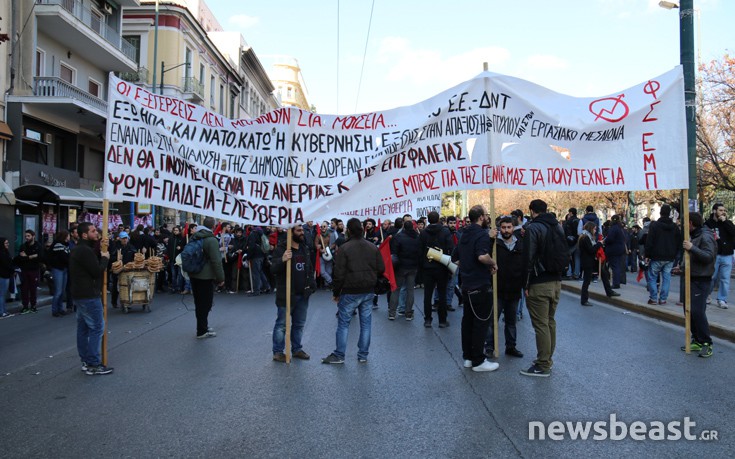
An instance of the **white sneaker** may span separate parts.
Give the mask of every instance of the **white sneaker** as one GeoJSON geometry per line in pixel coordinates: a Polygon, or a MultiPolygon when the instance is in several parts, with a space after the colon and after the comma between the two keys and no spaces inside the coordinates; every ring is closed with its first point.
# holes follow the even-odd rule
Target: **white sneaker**
{"type": "Polygon", "coordinates": [[[472,361],[470,360],[464,360],[463,365],[464,368],[471,368],[472,366],[472,361]]]}
{"type": "Polygon", "coordinates": [[[708,297],[706,300],[706,304],[709,305],[710,305],[712,300],[710,300],[712,299],[708,297]]]}
{"type": "Polygon", "coordinates": [[[217,336],[216,332],[212,331],[209,331],[201,335],[197,335],[196,338],[199,339],[204,339],[217,336]]]}
{"type": "Polygon", "coordinates": [[[488,360],[486,360],[481,364],[472,368],[472,371],[479,372],[488,372],[497,370],[499,368],[499,364],[495,362],[491,362],[488,360]]]}
{"type": "Polygon", "coordinates": [[[717,306],[722,309],[728,309],[728,305],[726,301],[722,300],[718,300],[717,302],[717,306]]]}

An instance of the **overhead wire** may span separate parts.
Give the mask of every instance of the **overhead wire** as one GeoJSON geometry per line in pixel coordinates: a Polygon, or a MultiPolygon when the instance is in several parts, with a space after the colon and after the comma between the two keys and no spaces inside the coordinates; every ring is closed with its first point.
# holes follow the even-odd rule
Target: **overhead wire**
{"type": "Polygon", "coordinates": [[[339,79],[340,57],[340,52],[339,54],[340,46],[340,0],[337,0],[337,57],[336,80],[336,114],[339,114],[339,79]]]}
{"type": "Polygon", "coordinates": [[[363,58],[359,80],[354,112],[357,113],[357,107],[358,105],[364,71],[364,69],[370,34],[375,2],[375,0],[372,0],[372,4],[371,8],[369,21],[364,51],[363,58]]]}

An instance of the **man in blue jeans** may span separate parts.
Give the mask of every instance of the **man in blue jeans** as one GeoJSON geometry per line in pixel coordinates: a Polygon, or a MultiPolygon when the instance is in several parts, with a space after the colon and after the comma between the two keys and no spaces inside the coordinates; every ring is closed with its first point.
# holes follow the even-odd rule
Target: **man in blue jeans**
{"type": "Polygon", "coordinates": [[[708,294],[712,292],[715,286],[719,287],[716,300],[716,304],[719,308],[728,309],[728,299],[730,279],[733,262],[733,254],[735,246],[735,224],[727,218],[727,213],[726,209],[722,203],[716,203],[713,207],[711,217],[706,221],[706,226],[713,231],[716,237],[717,247],[717,256],[711,283],[708,294]]]}
{"type": "Polygon", "coordinates": [[[645,244],[645,251],[646,261],[650,262],[648,282],[649,297],[648,304],[666,304],[668,296],[672,269],[674,260],[683,242],[680,230],[670,217],[671,207],[665,203],[660,210],[660,219],[650,224],[645,244]],[[660,293],[657,285],[658,275],[661,274],[660,293]]]}
{"type": "Polygon", "coordinates": [[[349,326],[354,309],[359,309],[360,325],[360,336],[358,342],[358,362],[367,363],[371,333],[372,300],[377,279],[386,269],[381,255],[377,247],[363,238],[363,227],[359,219],[351,218],[347,224],[349,239],[341,246],[334,259],[333,286],[333,300],[338,303],[338,322],[336,334],[336,349],[328,356],[322,359],[323,364],[343,364],[346,350],[349,326]]]}
{"type": "Polygon", "coordinates": [[[102,364],[101,349],[104,330],[103,307],[101,298],[103,275],[107,268],[110,256],[106,249],[108,242],[103,240],[101,246],[105,248],[98,258],[94,248],[99,236],[96,228],[92,223],[84,222],[78,225],[79,242],[71,252],[69,262],[70,272],[72,280],[71,291],[74,304],[77,310],[77,345],[78,353],[82,362],[82,370],[88,375],[104,375],[112,373],[113,369],[102,364]]]}
{"type": "Polygon", "coordinates": [[[314,272],[308,247],[305,242],[304,230],[301,224],[292,229],[293,239],[291,249],[287,250],[285,239],[280,241],[274,252],[271,269],[276,278],[276,296],[277,316],[273,332],[273,360],[279,362],[286,362],[285,347],[286,315],[286,270],[287,262],[291,260],[291,290],[291,316],[292,322],[291,333],[291,351],[294,358],[305,360],[310,360],[310,355],[304,351],[301,342],[307,315],[309,296],[315,291],[316,287],[314,272]]]}

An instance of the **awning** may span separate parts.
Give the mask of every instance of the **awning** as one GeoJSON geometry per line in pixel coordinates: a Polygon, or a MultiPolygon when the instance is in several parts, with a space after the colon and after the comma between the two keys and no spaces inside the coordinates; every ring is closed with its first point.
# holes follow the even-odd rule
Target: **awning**
{"type": "Polygon", "coordinates": [[[19,187],[14,190],[16,198],[27,201],[46,202],[58,203],[65,202],[97,202],[101,203],[103,200],[102,192],[97,191],[49,186],[45,185],[27,184],[19,187]]]}
{"type": "Polygon", "coordinates": [[[11,187],[5,182],[0,178],[0,204],[14,206],[16,203],[16,198],[14,193],[11,187]]]}
{"type": "Polygon", "coordinates": [[[10,140],[13,138],[13,134],[10,128],[7,124],[7,123],[0,121],[0,139],[5,140],[10,140]]]}

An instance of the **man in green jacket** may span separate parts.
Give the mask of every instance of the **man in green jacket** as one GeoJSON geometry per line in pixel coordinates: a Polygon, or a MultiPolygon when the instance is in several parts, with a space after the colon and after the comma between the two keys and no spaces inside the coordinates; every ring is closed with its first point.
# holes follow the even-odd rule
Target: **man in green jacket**
{"type": "Polygon", "coordinates": [[[206,262],[202,270],[198,273],[189,273],[195,305],[195,313],[197,321],[197,330],[196,337],[199,339],[215,337],[216,333],[208,326],[208,315],[212,307],[215,281],[218,287],[224,287],[224,271],[218,242],[213,233],[215,222],[214,217],[206,217],[203,222],[192,235],[191,241],[203,240],[203,249],[206,262]]]}

